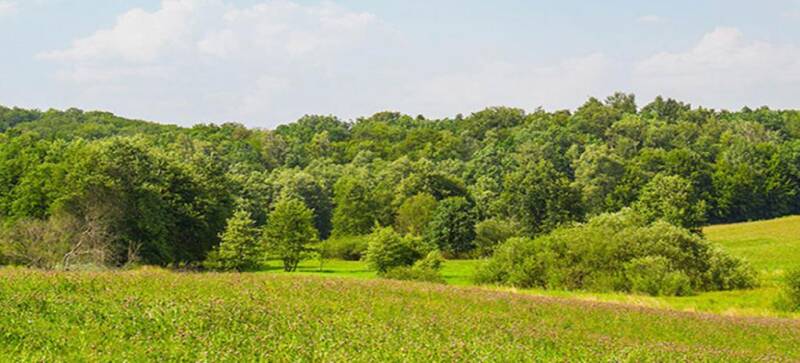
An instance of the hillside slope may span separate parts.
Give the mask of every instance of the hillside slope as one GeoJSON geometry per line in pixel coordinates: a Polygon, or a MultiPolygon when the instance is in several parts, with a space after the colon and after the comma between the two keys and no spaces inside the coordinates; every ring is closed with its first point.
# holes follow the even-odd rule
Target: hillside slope
{"type": "Polygon", "coordinates": [[[732,254],[746,259],[768,279],[774,279],[787,269],[800,267],[800,215],[768,220],[742,223],[715,225],[704,228],[704,232],[709,240],[719,243],[732,254]]]}

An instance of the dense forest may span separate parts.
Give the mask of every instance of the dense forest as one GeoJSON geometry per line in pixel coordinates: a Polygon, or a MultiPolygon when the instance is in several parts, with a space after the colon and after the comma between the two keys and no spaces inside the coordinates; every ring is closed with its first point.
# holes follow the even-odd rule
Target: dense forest
{"type": "MultiPolygon", "coordinates": [[[[533,238],[565,226],[622,210],[635,212],[643,225],[658,220],[693,231],[707,223],[743,221],[800,213],[800,111],[745,108],[737,112],[711,110],[660,97],[640,108],[633,95],[618,93],[603,100],[592,98],[576,110],[549,111],[494,107],[464,116],[435,120],[388,111],[346,122],[333,116],[310,115],[272,130],[247,128],[235,123],[198,125],[188,128],[124,119],[107,112],[85,112],[77,109],[42,111],[0,107],[0,216],[3,245],[0,262],[44,267],[90,258],[118,266],[134,260],[148,264],[194,266],[212,256],[223,265],[226,252],[219,242],[255,235],[322,241],[379,233],[387,239],[413,237],[413,243],[432,246],[446,256],[466,257],[491,256],[496,245],[510,237],[533,238]]],[[[285,260],[289,268],[297,261],[285,260]]]]}

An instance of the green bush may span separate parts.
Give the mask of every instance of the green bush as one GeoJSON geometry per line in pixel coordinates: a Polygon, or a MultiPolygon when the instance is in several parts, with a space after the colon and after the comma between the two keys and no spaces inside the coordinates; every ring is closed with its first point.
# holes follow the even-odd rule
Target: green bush
{"type": "Polygon", "coordinates": [[[648,257],[636,258],[625,264],[625,275],[630,284],[630,291],[635,292],[648,294],[654,296],[662,295],[677,296],[691,295],[691,282],[688,276],[681,272],[672,270],[669,260],[661,256],[646,256],[648,257]]]}
{"type": "Polygon", "coordinates": [[[784,297],[786,301],[786,310],[796,311],[800,310],[800,268],[798,268],[788,272],[784,279],[784,297]]]}
{"type": "Polygon", "coordinates": [[[326,258],[332,258],[351,261],[356,261],[365,256],[368,246],[368,240],[369,236],[343,236],[331,238],[323,242],[321,246],[323,255],[326,258]]]}
{"type": "Polygon", "coordinates": [[[436,283],[445,284],[446,282],[438,270],[426,268],[401,266],[393,268],[384,273],[382,276],[387,279],[413,281],[418,281],[436,283]]]}
{"type": "Polygon", "coordinates": [[[657,295],[685,295],[692,291],[725,290],[754,287],[756,283],[755,273],[746,263],[724,253],[699,236],[681,228],[662,221],[647,224],[637,215],[627,210],[619,213],[598,215],[585,224],[563,227],[537,238],[512,238],[498,246],[492,258],[477,270],[475,281],[479,283],[500,284],[526,288],[533,287],[560,289],[583,289],[597,291],[633,291],[657,295]]]}
{"type": "Polygon", "coordinates": [[[403,266],[411,266],[419,257],[418,253],[412,248],[410,239],[401,236],[391,227],[377,227],[369,237],[368,248],[366,254],[366,260],[370,268],[382,274],[393,268],[403,266]]]}
{"type": "Polygon", "coordinates": [[[423,258],[419,260],[414,263],[414,268],[422,269],[426,269],[435,271],[439,271],[445,261],[442,255],[439,251],[431,251],[423,258]]]}
{"type": "Polygon", "coordinates": [[[709,252],[709,267],[706,273],[705,281],[707,282],[706,290],[730,290],[742,287],[755,287],[758,283],[757,275],[747,262],[729,255],[717,248],[711,248],[709,252]]]}
{"type": "Polygon", "coordinates": [[[486,257],[491,256],[496,246],[510,238],[519,234],[520,229],[516,224],[510,221],[497,219],[487,219],[475,225],[475,256],[486,257]]]}

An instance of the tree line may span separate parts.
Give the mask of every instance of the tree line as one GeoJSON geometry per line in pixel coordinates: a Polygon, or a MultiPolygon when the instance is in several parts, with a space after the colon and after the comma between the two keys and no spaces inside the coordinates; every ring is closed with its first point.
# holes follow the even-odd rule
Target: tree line
{"type": "Polygon", "coordinates": [[[450,257],[490,257],[499,244],[512,237],[532,239],[611,212],[632,211],[643,219],[642,226],[659,221],[691,230],[708,223],[744,221],[800,213],[800,111],[745,108],[735,112],[707,109],[660,97],[639,108],[633,95],[617,93],[602,100],[591,98],[576,110],[549,111],[494,107],[463,116],[435,120],[388,111],[346,122],[333,116],[310,115],[272,130],[249,128],[237,123],[202,124],[187,128],[121,118],[107,112],[85,112],[77,109],[44,111],[0,107],[0,262],[47,267],[98,260],[111,266],[132,263],[225,266],[227,256],[244,253],[235,248],[267,249],[258,253],[280,258],[290,270],[306,250],[330,251],[342,258],[366,257],[371,232],[382,231],[383,240],[407,239],[421,262],[433,250],[450,257]]]}

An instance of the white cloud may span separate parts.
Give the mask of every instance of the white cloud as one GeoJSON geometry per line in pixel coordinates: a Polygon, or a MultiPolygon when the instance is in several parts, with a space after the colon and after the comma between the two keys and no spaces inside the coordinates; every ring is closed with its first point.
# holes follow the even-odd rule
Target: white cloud
{"type": "Polygon", "coordinates": [[[113,26],[73,42],[69,48],[42,53],[39,58],[61,65],[56,78],[74,90],[69,101],[81,107],[106,109],[137,117],[186,123],[202,121],[242,121],[252,125],[269,126],[293,120],[307,113],[335,114],[347,119],[389,109],[435,117],[450,116],[483,108],[489,105],[507,105],[530,108],[542,105],[549,107],[575,107],[590,95],[610,93],[612,62],[600,53],[549,64],[539,64],[534,61],[508,62],[493,52],[476,53],[470,49],[441,56],[427,57],[371,13],[352,11],[329,2],[309,6],[283,0],[265,1],[249,7],[238,7],[221,0],[163,0],[160,9],[150,12],[135,8],[120,16],[113,26]]]}
{"type": "Polygon", "coordinates": [[[0,1],[0,16],[11,15],[15,14],[17,10],[17,5],[15,2],[11,1],[0,1]]]}
{"type": "Polygon", "coordinates": [[[187,123],[201,121],[254,121],[274,125],[275,121],[288,121],[305,113],[298,109],[306,101],[306,112],[325,111],[331,97],[324,92],[335,92],[336,83],[346,84],[353,73],[362,71],[351,66],[364,62],[357,58],[373,49],[391,47],[392,37],[372,14],[351,11],[329,2],[307,6],[284,0],[265,1],[249,7],[238,7],[222,0],[163,0],[159,9],[151,12],[135,8],[119,16],[114,26],[74,41],[69,48],[40,53],[38,59],[57,63],[61,67],[55,77],[74,88],[72,102],[89,107],[103,108],[133,115],[187,123]]]}
{"type": "Polygon", "coordinates": [[[794,96],[800,91],[800,48],[790,44],[776,44],[767,42],[747,40],[737,28],[720,27],[704,35],[700,41],[689,50],[677,52],[661,52],[639,62],[634,69],[634,85],[651,93],[659,93],[676,97],[681,97],[709,106],[716,107],[737,108],[747,104],[768,103],[772,106],[781,107],[799,106],[794,96]]]}
{"type": "Polygon", "coordinates": [[[141,9],[133,9],[119,16],[113,28],[100,30],[88,37],[76,40],[70,48],[43,53],[39,57],[52,60],[96,63],[105,60],[119,60],[136,63],[152,62],[171,48],[184,45],[184,41],[192,36],[197,27],[201,25],[199,21],[200,11],[212,11],[219,10],[214,1],[190,0],[163,0],[160,9],[154,12],[147,12],[141,9]]]}
{"type": "Polygon", "coordinates": [[[657,15],[645,15],[638,18],[637,17],[637,22],[641,23],[654,24],[658,24],[663,23],[667,20],[657,15]]]}

